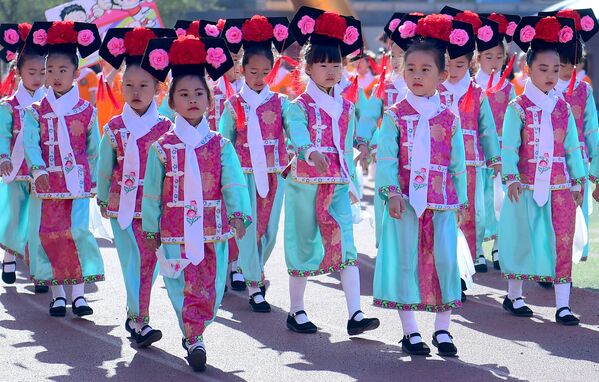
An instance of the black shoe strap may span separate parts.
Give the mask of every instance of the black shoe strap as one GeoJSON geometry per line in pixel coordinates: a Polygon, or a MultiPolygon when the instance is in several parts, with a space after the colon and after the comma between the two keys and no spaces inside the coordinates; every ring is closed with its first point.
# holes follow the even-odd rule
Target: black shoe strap
{"type": "Polygon", "coordinates": [[[350,319],[350,321],[353,321],[356,316],[361,313],[361,314],[365,315],[364,314],[361,310],[357,310],[352,316],[350,319]]]}

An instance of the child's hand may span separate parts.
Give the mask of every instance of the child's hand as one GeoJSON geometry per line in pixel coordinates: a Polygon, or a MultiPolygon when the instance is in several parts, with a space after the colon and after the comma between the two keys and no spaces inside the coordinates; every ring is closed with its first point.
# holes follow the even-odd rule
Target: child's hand
{"type": "Polygon", "coordinates": [[[502,175],[501,174],[501,164],[497,163],[499,164],[492,165],[492,168],[494,172],[494,176],[502,175]]]}
{"type": "Polygon", "coordinates": [[[508,196],[510,200],[510,201],[518,203],[519,202],[519,198],[522,192],[521,183],[519,182],[513,182],[508,188],[508,196]]]}
{"type": "Polygon", "coordinates": [[[582,206],[583,200],[583,196],[581,192],[579,191],[572,191],[572,196],[577,207],[580,206],[582,206]]]}
{"type": "Polygon", "coordinates": [[[390,217],[397,219],[401,219],[404,211],[405,211],[405,202],[403,198],[399,195],[395,195],[390,198],[388,202],[389,206],[389,213],[390,217]]]}
{"type": "Polygon", "coordinates": [[[368,168],[371,156],[367,146],[366,144],[360,144],[358,147],[359,152],[360,150],[360,155],[355,159],[360,162],[362,169],[366,171],[368,168]]]}
{"type": "Polygon", "coordinates": [[[10,174],[11,173],[13,169],[12,162],[8,160],[6,160],[0,164],[0,176],[6,176],[10,174]]]}
{"type": "Polygon", "coordinates": [[[235,230],[237,239],[240,240],[244,237],[246,233],[246,229],[242,218],[235,218],[231,220],[231,224],[232,226],[235,230]]]}
{"type": "Polygon", "coordinates": [[[49,191],[49,176],[48,174],[44,174],[40,176],[35,180],[35,187],[38,192],[42,192],[43,193],[49,191]]]}
{"type": "Polygon", "coordinates": [[[329,167],[330,163],[328,158],[324,155],[318,151],[313,151],[310,155],[309,159],[314,163],[317,170],[320,174],[322,174],[326,172],[326,171],[329,167]]]}
{"type": "Polygon", "coordinates": [[[102,217],[107,218],[108,220],[109,216],[108,218],[107,207],[103,205],[99,207],[101,208],[100,209],[102,217]]]}
{"type": "Polygon", "coordinates": [[[599,202],[599,185],[596,185],[592,195],[595,201],[599,202]]]}

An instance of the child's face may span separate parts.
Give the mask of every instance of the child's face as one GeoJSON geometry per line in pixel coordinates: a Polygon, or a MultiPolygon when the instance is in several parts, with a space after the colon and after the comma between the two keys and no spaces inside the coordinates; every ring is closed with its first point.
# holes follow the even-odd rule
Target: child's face
{"type": "Polygon", "coordinates": [[[529,71],[530,78],[534,85],[540,90],[546,93],[547,92],[554,88],[557,83],[560,67],[560,59],[558,53],[554,51],[546,51],[536,55],[534,61],[532,61],[529,71]]]}
{"type": "Polygon", "coordinates": [[[391,47],[391,65],[395,73],[400,73],[401,71],[402,63],[404,55],[405,52],[396,44],[394,42],[391,47]]]}
{"type": "Polygon", "coordinates": [[[250,88],[259,93],[266,85],[264,80],[266,76],[270,73],[272,69],[272,65],[271,61],[267,58],[261,55],[252,55],[249,59],[246,65],[242,68],[242,72],[244,76],[245,81],[250,88]]]}
{"type": "Polygon", "coordinates": [[[20,69],[18,73],[22,81],[25,88],[30,91],[34,92],[45,84],[46,72],[44,60],[42,56],[27,56],[20,69]]]}
{"type": "Polygon", "coordinates": [[[74,80],[78,77],[78,70],[68,56],[61,54],[52,54],[47,57],[46,62],[46,74],[47,78],[46,82],[49,87],[50,85],[56,94],[63,94],[67,92],[72,88],[74,80]]]}
{"type": "Polygon", "coordinates": [[[498,45],[498,46],[480,53],[478,57],[478,61],[480,65],[481,70],[487,74],[490,75],[494,70],[496,74],[501,72],[502,67],[505,60],[505,54],[504,50],[502,46],[498,45]]]}
{"type": "Polygon", "coordinates": [[[330,89],[342,79],[343,68],[340,62],[322,62],[320,63],[314,63],[306,67],[306,72],[315,83],[320,87],[326,89],[330,89]]]}
{"type": "Polygon", "coordinates": [[[361,75],[364,75],[371,71],[368,60],[367,58],[361,58],[358,62],[356,71],[361,75]]]}
{"type": "Polygon", "coordinates": [[[123,77],[123,95],[126,103],[140,115],[143,115],[153,101],[155,95],[159,94],[160,88],[157,82],[149,73],[138,66],[129,66],[125,71],[123,77]]]}
{"type": "Polygon", "coordinates": [[[208,89],[206,89],[203,82],[196,76],[183,76],[177,83],[173,93],[172,106],[175,112],[176,112],[189,121],[200,121],[202,118],[208,107],[208,89]]]}
{"type": "Polygon", "coordinates": [[[559,78],[564,81],[569,81],[571,77],[574,68],[573,64],[569,63],[560,63],[559,78]]]}
{"type": "Polygon", "coordinates": [[[463,79],[466,75],[468,71],[470,66],[470,62],[467,57],[464,55],[448,61],[447,67],[449,75],[448,80],[452,83],[456,83],[463,79]]]}
{"type": "Polygon", "coordinates": [[[404,75],[407,86],[416,96],[424,96],[428,97],[434,95],[438,85],[444,81],[447,77],[447,71],[440,71],[436,63],[432,52],[422,51],[416,51],[409,54],[405,60],[404,65],[404,75]]]}
{"type": "Polygon", "coordinates": [[[239,53],[235,54],[231,53],[233,61],[233,67],[227,71],[225,75],[230,82],[232,82],[236,81],[241,78],[241,53],[239,53]]]}

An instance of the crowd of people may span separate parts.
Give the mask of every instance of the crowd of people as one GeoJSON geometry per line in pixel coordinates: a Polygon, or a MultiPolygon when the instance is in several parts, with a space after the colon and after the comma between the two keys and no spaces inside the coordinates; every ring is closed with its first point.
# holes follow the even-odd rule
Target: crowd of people
{"type": "Polygon", "coordinates": [[[598,120],[592,88],[580,65],[585,57],[584,45],[599,29],[593,10],[567,10],[524,17],[499,13],[479,14],[446,6],[438,14],[394,13],[384,27],[380,54],[365,51],[359,19],[302,6],[293,18],[255,16],[244,19],[178,21],[173,28],[113,28],[102,38],[94,24],[64,21],[0,25],[0,57],[14,66],[0,86],[4,96],[0,104],[0,246],[4,251],[2,279],[6,285],[16,282],[16,258],[26,263],[37,293],[51,292],[50,317],[65,317],[68,303],[65,286],[71,285],[71,313],[83,318],[94,313],[85,296],[85,284],[104,281],[104,263],[90,225],[90,198],[112,229],[126,290],[125,330],[141,349],[161,340],[163,332],[150,326],[149,307],[157,268],[162,275],[180,327],[189,364],[196,372],[206,369],[205,329],[215,318],[226,288],[247,291],[251,311],[269,313],[264,267],[272,254],[280,225],[284,233],[284,254],[289,276],[290,311],[285,324],[290,331],[303,334],[318,332],[306,311],[304,296],[308,277],[339,271],[347,306],[347,332],[351,337],[378,328],[379,319],[366,316],[360,305],[360,277],[352,227],[362,195],[359,171],[373,173],[375,186],[373,242],[378,246],[373,284],[374,307],[397,309],[403,330],[402,349],[409,354],[425,355],[431,352],[420,333],[414,311],[435,312],[433,343],[441,356],[456,356],[457,348],[449,330],[452,310],[462,307],[472,272],[460,264],[469,262],[477,272],[488,272],[482,241],[493,240],[492,263],[508,281],[503,308],[517,317],[533,316],[523,297],[524,280],[555,288],[556,323],[576,326],[579,322],[569,305],[575,230],[577,207],[588,217],[589,183],[599,183],[598,120]],[[99,51],[100,70],[80,69],[80,60],[99,51]],[[457,245],[463,235],[467,246],[457,245]]]}

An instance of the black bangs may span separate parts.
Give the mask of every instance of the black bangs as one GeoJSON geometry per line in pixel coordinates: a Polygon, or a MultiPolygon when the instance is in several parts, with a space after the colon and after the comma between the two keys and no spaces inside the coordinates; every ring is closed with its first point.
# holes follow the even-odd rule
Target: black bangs
{"type": "Polygon", "coordinates": [[[339,45],[319,44],[308,44],[305,54],[306,64],[311,65],[317,63],[342,63],[342,57],[339,45]]]}
{"type": "Polygon", "coordinates": [[[77,50],[73,51],[70,46],[66,48],[61,48],[63,47],[55,46],[57,47],[52,47],[48,52],[46,57],[57,56],[62,56],[68,58],[71,63],[75,66],[75,70],[79,68],[79,59],[77,55],[76,51],[77,50]]]}
{"type": "Polygon", "coordinates": [[[559,56],[559,52],[556,48],[546,47],[541,47],[543,48],[533,49],[529,49],[526,53],[526,58],[527,66],[531,68],[532,64],[538,55],[544,53],[548,52],[552,52],[559,56]]]}
{"type": "Polygon", "coordinates": [[[242,62],[242,66],[246,66],[249,62],[250,58],[253,56],[263,56],[267,58],[270,62],[272,67],[274,64],[274,57],[270,41],[268,45],[258,44],[250,44],[244,47],[243,54],[242,62]]]}
{"type": "Polygon", "coordinates": [[[446,61],[445,56],[445,50],[440,47],[438,43],[430,40],[421,40],[410,44],[404,55],[404,65],[409,55],[415,52],[426,52],[431,54],[434,60],[433,60],[440,72],[445,70],[445,66],[446,61]]]}

